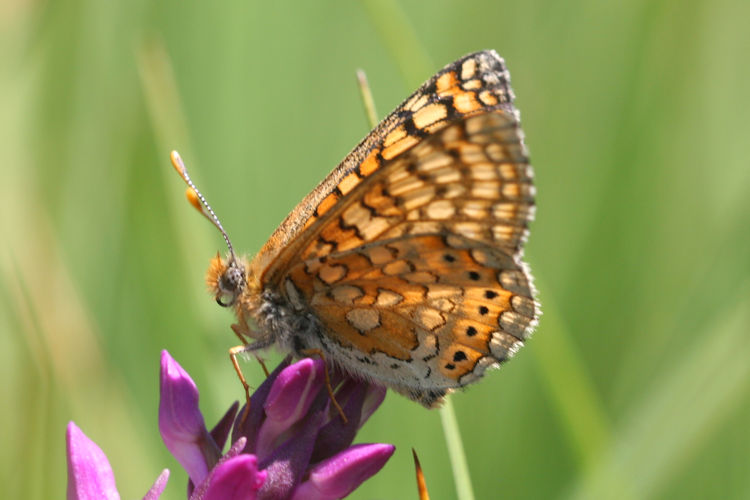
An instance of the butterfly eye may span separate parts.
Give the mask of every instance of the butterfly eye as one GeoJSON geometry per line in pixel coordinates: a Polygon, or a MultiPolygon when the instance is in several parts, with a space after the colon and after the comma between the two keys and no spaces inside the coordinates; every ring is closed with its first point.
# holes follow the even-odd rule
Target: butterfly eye
{"type": "Polygon", "coordinates": [[[244,288],[245,282],[245,272],[242,264],[235,260],[231,260],[218,282],[219,288],[216,298],[216,302],[223,307],[228,307],[234,304],[244,288]]]}
{"type": "Polygon", "coordinates": [[[221,293],[217,295],[215,299],[217,304],[221,306],[222,307],[229,307],[233,305],[236,299],[234,296],[229,296],[226,294],[221,293]],[[229,297],[227,302],[224,301],[225,297],[229,297]]]}

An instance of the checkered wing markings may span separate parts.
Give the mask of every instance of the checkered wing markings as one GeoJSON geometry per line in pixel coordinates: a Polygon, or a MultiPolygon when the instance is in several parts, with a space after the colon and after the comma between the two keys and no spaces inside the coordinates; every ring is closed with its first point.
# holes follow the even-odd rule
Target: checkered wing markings
{"type": "MultiPolygon", "coordinates": [[[[513,353],[534,323],[536,312],[528,277],[520,261],[520,252],[534,205],[531,175],[516,116],[496,109],[451,124],[385,164],[340,201],[314,227],[317,236],[301,253],[301,259],[291,266],[286,275],[337,343],[366,353],[380,352],[395,360],[411,359],[414,372],[430,376],[447,388],[461,386],[481,376],[484,369],[513,353]]],[[[417,389],[404,390],[418,400],[417,389]]],[[[366,373],[370,366],[359,367],[366,373]]]]}
{"type": "Polygon", "coordinates": [[[382,121],[289,215],[280,225],[253,261],[253,268],[264,284],[279,284],[281,274],[319,232],[315,227],[329,216],[329,212],[360,183],[431,135],[451,124],[473,115],[487,113],[494,110],[502,111],[517,121],[517,113],[512,104],[513,95],[504,61],[493,51],[483,51],[468,55],[446,66],[427,81],[382,121]]]}
{"type": "Polygon", "coordinates": [[[511,256],[520,253],[534,209],[534,191],[532,175],[518,123],[512,115],[497,110],[484,114],[476,115],[448,126],[381,167],[378,171],[359,185],[318,223],[316,238],[300,251],[302,259],[319,258],[333,253],[346,251],[373,241],[417,234],[452,233],[501,248],[511,256]]]}
{"type": "MultiPolygon", "coordinates": [[[[520,346],[536,316],[535,305],[527,275],[516,260],[499,249],[454,235],[406,235],[398,238],[371,243],[359,249],[329,256],[323,263],[318,258],[294,268],[290,277],[326,328],[334,341],[346,347],[353,347],[364,353],[382,353],[394,360],[413,360],[408,364],[416,377],[430,375],[438,388],[450,388],[465,385],[479,376],[487,366],[506,359],[520,346]]],[[[394,384],[405,374],[394,373],[394,384]]]]}

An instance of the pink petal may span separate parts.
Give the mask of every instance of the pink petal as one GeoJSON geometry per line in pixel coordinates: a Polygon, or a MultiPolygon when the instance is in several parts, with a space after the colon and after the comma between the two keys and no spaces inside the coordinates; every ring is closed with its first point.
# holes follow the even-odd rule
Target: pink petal
{"type": "Polygon", "coordinates": [[[168,469],[164,469],[158,477],[152,486],[143,498],[143,500],[158,500],[163,492],[165,488],[170,474],[168,469]]]}
{"type": "Polygon", "coordinates": [[[254,455],[242,454],[221,462],[212,473],[209,485],[202,500],[215,500],[240,499],[253,500],[257,498],[257,492],[263,484],[266,478],[266,472],[257,470],[257,459],[254,455]]]}
{"type": "Polygon", "coordinates": [[[322,388],[325,380],[325,367],[323,361],[306,358],[283,369],[274,382],[264,405],[266,416],[259,433],[255,451],[261,459],[269,454],[271,450],[285,438],[284,432],[305,416],[322,388]]]}
{"type": "Polygon", "coordinates": [[[306,416],[301,425],[295,426],[296,432],[290,436],[285,442],[273,450],[272,454],[260,461],[261,466],[268,474],[268,478],[261,491],[259,497],[265,500],[287,499],[302,481],[309,466],[310,460],[317,437],[317,433],[325,417],[324,412],[320,410],[306,416]]]}
{"type": "Polygon", "coordinates": [[[348,495],[362,483],[380,470],[391,456],[396,448],[392,445],[386,444],[360,444],[350,448],[313,467],[309,473],[308,480],[304,482],[295,490],[291,500],[332,500],[342,498],[348,495]]]}
{"type": "Polygon", "coordinates": [[[120,496],[116,488],[114,475],[107,458],[103,451],[79,429],[72,421],[68,423],[66,434],[68,473],[67,499],[72,500],[88,500],[115,499],[119,500],[120,496]]]}
{"type": "Polygon", "coordinates": [[[160,370],[159,430],[167,448],[187,472],[194,484],[198,484],[207,476],[208,472],[216,463],[220,455],[218,447],[208,432],[198,405],[199,397],[198,389],[189,375],[166,351],[162,351],[160,370]]]}
{"type": "Polygon", "coordinates": [[[367,394],[364,401],[359,426],[360,427],[364,424],[383,402],[386,396],[386,388],[382,386],[370,383],[367,388],[367,394]]]}
{"type": "Polygon", "coordinates": [[[287,356],[271,373],[252,394],[251,398],[249,411],[245,414],[246,407],[243,405],[236,418],[232,432],[232,441],[235,441],[244,436],[247,440],[247,447],[244,451],[248,453],[256,453],[258,434],[262,423],[265,419],[265,413],[264,406],[272,387],[278,376],[289,364],[291,360],[291,356],[287,356]]]}

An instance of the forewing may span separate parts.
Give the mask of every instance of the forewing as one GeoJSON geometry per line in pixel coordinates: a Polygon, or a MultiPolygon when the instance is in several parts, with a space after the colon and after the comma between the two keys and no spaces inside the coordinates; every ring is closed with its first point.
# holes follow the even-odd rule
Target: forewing
{"type": "Polygon", "coordinates": [[[376,175],[385,167],[428,137],[449,125],[473,115],[497,110],[518,122],[517,112],[512,105],[513,96],[505,63],[495,51],[483,51],[468,55],[446,66],[419,88],[380,123],[283,221],[252,262],[252,273],[264,283],[278,283],[292,261],[298,258],[300,250],[309,244],[332,217],[331,210],[342,207],[340,201],[348,197],[359,184],[376,175]]]}
{"type": "Polygon", "coordinates": [[[519,255],[527,233],[527,226],[534,209],[534,191],[531,168],[528,163],[518,122],[513,116],[497,109],[458,121],[426,138],[409,150],[383,165],[379,171],[359,185],[326,214],[325,219],[317,222],[304,247],[299,248],[297,257],[306,260],[353,249],[373,241],[423,234],[455,234],[499,248],[509,255],[519,255]]]}

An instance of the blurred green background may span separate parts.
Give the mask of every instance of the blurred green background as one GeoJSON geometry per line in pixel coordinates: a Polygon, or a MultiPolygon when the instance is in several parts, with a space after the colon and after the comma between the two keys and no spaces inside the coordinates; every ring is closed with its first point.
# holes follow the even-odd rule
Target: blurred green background
{"type": "MultiPolygon", "coordinates": [[[[159,351],[166,348],[191,373],[200,388],[202,406],[210,426],[242,392],[225,354],[236,340],[229,330],[231,317],[207,296],[202,278],[210,257],[224,246],[219,234],[184,202],[182,183],[169,166],[168,151],[178,149],[239,249],[254,253],[284,216],[369,130],[355,84],[354,69],[366,69],[381,117],[442,66],[471,51],[494,47],[508,62],[538,180],[538,210],[527,250],[545,312],[537,333],[514,361],[453,398],[477,498],[750,498],[750,29],[750,3],[738,1],[446,1],[210,2],[69,0],[65,2],[6,0],[0,4],[0,235],[0,400],[0,480],[7,498],[60,498],[66,488],[64,425],[72,419],[109,455],[123,498],[141,497],[164,466],[172,470],[166,498],[184,498],[185,475],[164,448],[157,429],[159,351]]],[[[439,415],[391,394],[357,439],[396,443],[398,451],[383,471],[365,484],[352,498],[417,498],[410,447],[418,450],[433,500],[454,498],[455,491],[439,415]]],[[[260,382],[257,364],[244,363],[246,376],[260,382]]]]}

